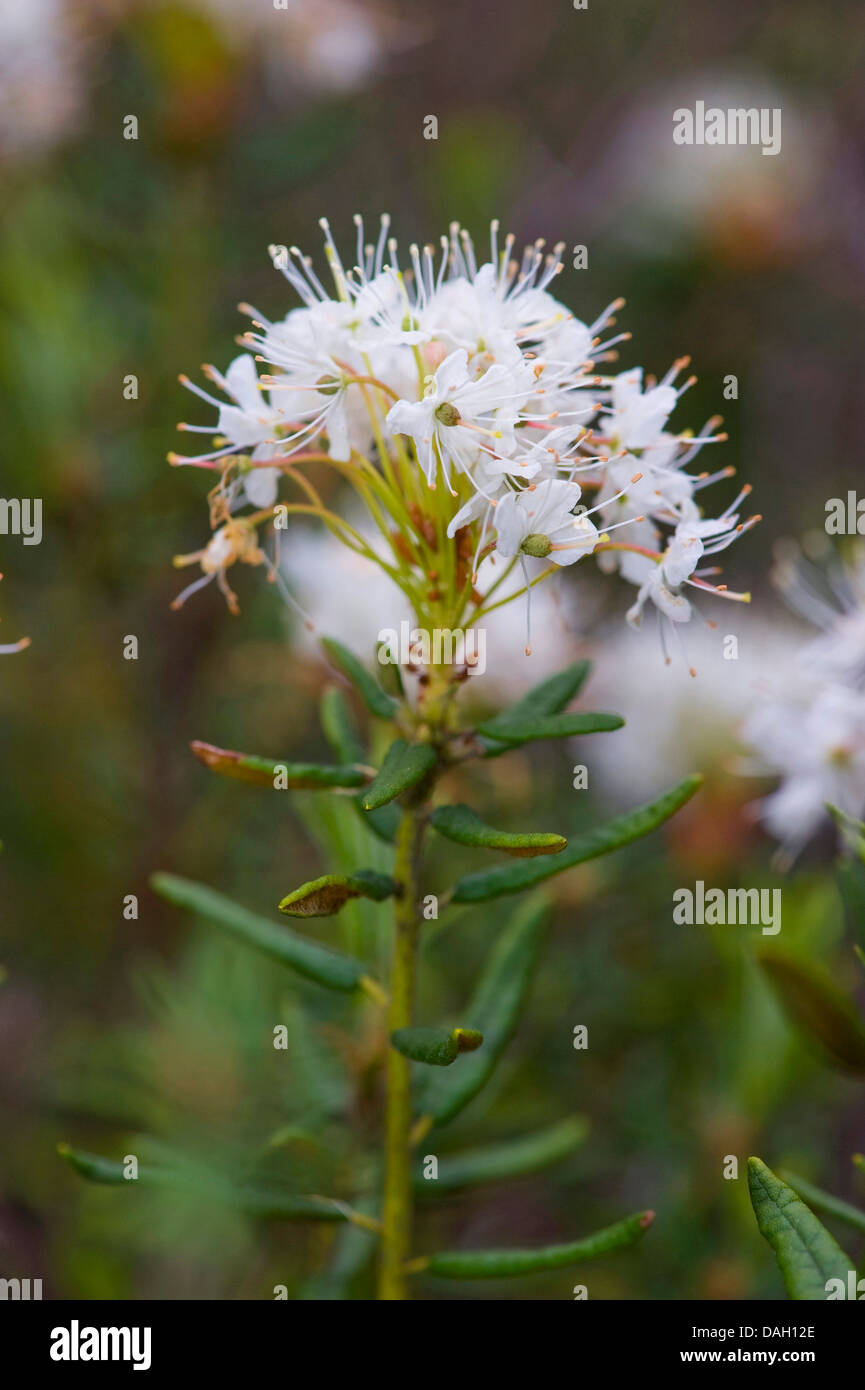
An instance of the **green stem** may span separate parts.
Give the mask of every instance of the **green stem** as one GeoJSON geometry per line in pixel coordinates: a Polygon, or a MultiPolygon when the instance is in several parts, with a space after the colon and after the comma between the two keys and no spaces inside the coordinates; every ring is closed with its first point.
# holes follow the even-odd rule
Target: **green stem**
{"type": "MultiPolygon", "coordinates": [[[[412,1122],[410,1061],[392,1047],[388,1047],[387,1092],[385,1122],[385,1166],[379,1282],[379,1298],[383,1300],[402,1300],[406,1298],[405,1264],[410,1252],[413,1205],[412,1197],[410,1132],[412,1122]]],[[[419,872],[425,817],[419,805],[404,806],[397,837],[394,876],[401,889],[396,899],[390,1005],[388,1021],[389,1034],[397,1029],[410,1026],[413,1018],[418,933],[419,872]]]]}

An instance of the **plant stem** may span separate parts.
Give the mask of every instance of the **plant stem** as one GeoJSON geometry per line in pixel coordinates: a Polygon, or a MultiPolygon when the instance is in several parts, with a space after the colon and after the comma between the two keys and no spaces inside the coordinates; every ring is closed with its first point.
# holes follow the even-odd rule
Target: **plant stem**
{"type": "MultiPolygon", "coordinates": [[[[405,1265],[410,1249],[412,1218],[411,1150],[410,1133],[412,1121],[410,1061],[391,1046],[388,1050],[385,1126],[385,1174],[382,1213],[381,1257],[379,1276],[379,1299],[392,1301],[406,1299],[405,1265]]],[[[404,806],[397,836],[394,878],[401,888],[395,903],[391,998],[388,1020],[389,1033],[410,1025],[413,1017],[418,931],[419,868],[425,823],[424,811],[417,804],[404,806]]]]}

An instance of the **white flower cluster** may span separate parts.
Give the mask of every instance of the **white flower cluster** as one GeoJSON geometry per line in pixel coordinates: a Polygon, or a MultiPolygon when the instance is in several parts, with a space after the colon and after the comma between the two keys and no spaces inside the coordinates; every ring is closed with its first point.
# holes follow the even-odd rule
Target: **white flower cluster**
{"type": "MultiPolygon", "coordinates": [[[[192,458],[170,455],[171,461],[223,470],[223,496],[232,515],[246,504],[264,510],[276,504],[280,471],[322,454],[341,467],[372,459],[384,473],[400,460],[419,472],[449,540],[469,529],[475,559],[494,553],[525,568],[527,557],[565,567],[590,554],[639,588],[627,618],[637,626],[649,600],[670,629],[690,620],[694,608],[684,589],[746,599],[706,580],[718,570],[700,567],[759,518],[741,522],[736,509],[750,490],[746,487],[718,518],[706,519],[696,499],[705,486],[733,472],[693,473],[688,467],[705,445],[723,440],[715,417],[697,435],[667,428],[673,409],[694,378],[675,384],[689,359],[680,359],[660,381],[645,379],[639,367],[613,375],[606,368],[627,333],[606,337],[622,301],[613,302],[592,324],[583,323],[552,295],[550,286],[562,268],[560,245],[547,254],[539,241],[516,257],[512,235],[499,242],[497,222],[491,228],[490,259],[478,265],[472,240],[455,224],[436,250],[412,246],[405,266],[383,216],[376,245],[366,244],[362,219],[357,217],[356,265],[347,270],[323,220],[333,292],[326,290],[309,260],[297,248],[271,247],[272,258],[302,302],[274,322],[247,305],[254,327],[243,339],[250,351],[236,358],[225,373],[204,369],[228,400],[220,401],[182,377],[183,383],[218,409],[216,448],[192,458]]],[[[208,579],[224,567],[207,549],[202,564],[208,579]]],[[[213,435],[213,426],[180,426],[213,435]]],[[[231,538],[218,541],[220,557],[231,538]]]]}
{"type": "Polygon", "coordinates": [[[791,606],[820,632],[800,647],[795,671],[780,693],[767,693],[754,707],[744,725],[744,739],[756,751],[763,767],[780,778],[779,787],[761,803],[761,815],[768,829],[783,845],[788,860],[797,855],[826,819],[828,805],[859,819],[865,811],[865,555],[861,552],[846,565],[835,559],[824,565],[808,562],[795,548],[783,551],[774,571],[775,582],[791,606]]]}

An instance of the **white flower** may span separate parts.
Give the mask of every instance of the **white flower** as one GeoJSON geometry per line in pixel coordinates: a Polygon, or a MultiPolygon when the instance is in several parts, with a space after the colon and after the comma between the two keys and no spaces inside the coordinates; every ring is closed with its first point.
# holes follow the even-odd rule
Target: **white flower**
{"type": "MultiPolygon", "coordinates": [[[[253,359],[246,353],[233,360],[224,375],[212,367],[206,369],[207,376],[230,398],[231,404],[218,400],[184,377],[180,380],[188,389],[219,410],[216,426],[180,425],[182,431],[221,436],[227,442],[208,452],[195,456],[169,455],[171,461],[185,464],[207,463],[233,453],[249,451],[252,462],[273,456],[278,452],[277,436],[285,424],[285,417],[282,411],[272,405],[260,386],[253,359]]],[[[246,476],[244,488],[246,500],[255,506],[270,506],[276,498],[279,472],[276,467],[251,468],[246,476]]]]}
{"type": "MultiPolygon", "coordinates": [[[[224,377],[212,372],[213,379],[236,404],[220,406],[217,432],[242,450],[251,450],[251,463],[271,457],[277,452],[277,432],[285,422],[284,411],[272,406],[260,386],[254,362],[247,353],[232,360],[224,377]]],[[[271,506],[276,499],[280,474],[278,467],[255,467],[245,475],[244,484],[245,496],[252,506],[261,508],[271,506]]]]}
{"type": "Polygon", "coordinates": [[[635,626],[640,625],[645,604],[649,599],[664,617],[676,624],[688,622],[692,615],[692,604],[678,591],[685,583],[731,598],[747,599],[744,595],[732,594],[697,581],[693,576],[702,557],[724,549],[744,528],[738,526],[738,517],[728,512],[719,518],[684,522],[679,524],[666,550],[657,562],[650,560],[651,568],[640,588],[635,602],[626,614],[628,622],[635,626]]]}
{"type": "Polygon", "coordinates": [[[795,703],[788,698],[764,700],[745,721],[744,736],[755,749],[768,769],[781,777],[781,784],[760,806],[762,817],[771,833],[784,843],[791,855],[797,853],[826,817],[826,802],[853,816],[860,817],[865,807],[865,698],[860,692],[829,683],[807,702],[795,703]]]}
{"type": "Polygon", "coordinates": [[[417,403],[401,399],[389,411],[385,423],[393,433],[409,435],[414,441],[420,465],[431,488],[441,465],[446,484],[450,485],[450,463],[461,473],[470,475],[481,451],[494,456],[509,452],[514,446],[513,428],[518,417],[519,405],[530,391],[531,369],[523,362],[513,367],[502,364],[491,365],[479,378],[469,376],[467,351],[459,349],[448,356],[430,379],[427,393],[417,403]]]}
{"type": "Polygon", "coordinates": [[[367,242],[363,219],[356,215],[353,260],[344,263],[325,219],[321,221],[332,288],[325,288],[312,260],[295,247],[271,246],[272,260],[301,302],[273,320],[246,305],[254,327],[242,340],[256,354],[235,359],[225,376],[208,370],[229,400],[218,400],[187,381],[186,385],[218,409],[218,424],[180,427],[218,435],[209,452],[173,460],[221,473],[214,499],[213,525],[248,504],[263,514],[275,504],[280,468],[303,495],[301,508],[319,515],[351,547],[351,529],[342,529],[299,454],[322,455],[365,502],[393,557],[381,562],[395,584],[422,609],[425,600],[452,606],[474,602],[476,570],[493,549],[525,570],[525,556],[566,566],[597,549],[602,568],[618,568],[640,591],[628,617],[637,623],[648,600],[675,624],[688,620],[692,608],[681,587],[712,589],[697,568],[702,555],[715,553],[745,529],[732,514],[741,497],[716,521],[702,521],[695,492],[726,473],[690,475],[684,468],[706,443],[722,440],[711,420],[700,435],[669,433],[670,411],[690,383],[674,384],[687,359],[679,359],[660,382],[646,384],[640,367],[615,376],[595,375],[627,333],[602,339],[622,301],[613,301],[591,325],[580,320],[551,294],[563,247],[546,252],[542,240],[516,254],[512,235],[499,246],[497,222],[491,225],[489,258],[479,265],[471,238],[455,223],[436,247],[410,245],[405,266],[385,213],[374,241],[367,242]],[[441,472],[449,496],[427,497],[418,475],[434,490],[441,472]],[[582,486],[597,499],[591,513],[578,506],[582,486]],[[452,555],[440,555],[444,531],[455,544],[452,555]]]}
{"type": "Polygon", "coordinates": [[[643,389],[643,368],[635,368],[617,375],[613,380],[610,418],[606,428],[617,446],[630,450],[647,448],[656,444],[676,403],[678,393],[667,381],[649,389],[643,389]]]}
{"type": "Polygon", "coordinates": [[[530,537],[534,543],[524,552],[562,566],[570,565],[593,550],[599,539],[598,531],[585,514],[573,515],[573,509],[579,503],[581,492],[579,485],[562,480],[552,479],[535,487],[516,492],[509,492],[497,502],[494,516],[498,552],[507,558],[520,554],[530,537]]]}

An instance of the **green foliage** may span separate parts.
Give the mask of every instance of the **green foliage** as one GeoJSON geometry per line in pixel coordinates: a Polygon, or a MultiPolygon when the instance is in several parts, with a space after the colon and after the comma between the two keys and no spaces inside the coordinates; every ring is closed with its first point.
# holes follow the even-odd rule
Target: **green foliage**
{"type": "Polygon", "coordinates": [[[204,1170],[174,1169],[152,1165],[140,1165],[135,1179],[126,1176],[123,1163],[71,1147],[67,1144],[59,1144],[58,1153],[80,1175],[93,1183],[134,1188],[138,1185],[157,1187],[176,1192],[193,1192],[209,1196],[214,1201],[261,1219],[271,1218],[295,1221],[314,1221],[339,1222],[348,1219],[347,1209],[340,1203],[317,1197],[307,1197],[251,1185],[237,1185],[204,1170]]]}
{"type": "Polygon", "coordinates": [[[326,790],[336,788],[360,788],[369,781],[370,774],[355,766],[347,764],[333,766],[268,759],[224,749],[199,741],[193,741],[190,746],[196,757],[212,770],[227,778],[273,788],[278,782],[285,789],[326,790]]]}
{"type": "Polygon", "coordinates": [[[511,1277],[553,1270],[593,1260],[633,1244],[643,1236],[654,1220],[654,1212],[644,1210],[582,1239],[568,1244],[555,1245],[533,1250],[500,1250],[443,1252],[432,1255],[419,1267],[423,1272],[444,1278],[471,1279],[511,1277]]]}
{"type": "Polygon", "coordinates": [[[486,824],[471,808],[463,803],[451,806],[439,806],[433,812],[429,822],[441,836],[458,843],[469,846],[501,850],[514,857],[530,857],[557,853],[566,847],[567,839],[554,833],[533,832],[519,833],[500,831],[486,824]]]}
{"type": "Polygon", "coordinates": [[[393,895],[397,886],[391,877],[373,870],[362,870],[350,875],[326,875],[304,884],[282,899],[279,905],[279,910],[289,916],[302,917],[328,916],[336,913],[351,899],[363,897],[379,902],[393,895]]]}
{"type": "Polygon", "coordinates": [[[499,936],[485,965],[472,1000],[464,1012],[471,1025],[483,1034],[485,1045],[458,1068],[431,1076],[420,1092],[419,1106],[422,1114],[431,1116],[437,1124],[444,1124],[453,1119],[471,1100],[488,1080],[515,1031],[537,962],[544,931],[549,917],[549,904],[542,897],[533,897],[523,904],[499,936]]]}
{"type": "Polygon", "coordinates": [[[364,964],[348,956],[325,948],[294,934],[287,928],[251,912],[215,890],[171,874],[159,872],[152,875],[150,882],[154,891],[176,905],[204,918],[223,929],[242,943],[253,947],[305,977],[329,989],[350,993],[359,987],[366,974],[364,964]]]}
{"type": "MultiPolygon", "coordinates": [[[[651,804],[570,840],[552,832],[510,832],[491,827],[467,804],[431,806],[437,774],[465,756],[495,756],[529,741],[620,728],[619,716],[567,713],[564,709],[584,681],[588,667],[582,661],[542,683],[504,714],[485,721],[454,757],[450,740],[464,736],[445,719],[427,706],[417,711],[392,699],[343,646],[329,638],[323,644],[331,661],[350,679],[370,713],[419,732],[390,742],[377,774],[369,769],[364,743],[343,692],[331,686],[321,698],[320,717],[325,738],[339,761],[335,766],[287,764],[289,785],[341,794],[379,838],[397,843],[391,872],[349,868],[304,883],[280,901],[281,913],[301,917],[332,916],[353,900],[396,901],[391,994],[388,998],[359,958],[319,946],[211,889],[165,872],[153,875],[152,888],[171,902],[212,922],[235,939],[329,990],[350,994],[362,989],[388,1016],[388,1095],[395,1108],[388,1110],[385,1187],[381,1203],[382,1297],[398,1296],[407,1268],[456,1279],[514,1276],[580,1263],[634,1243],[650,1225],[652,1213],[643,1211],[582,1240],[541,1249],[442,1253],[412,1261],[403,1235],[412,1192],[451,1192],[538,1171],[572,1154],[585,1138],[587,1122],[577,1115],[539,1132],[442,1159],[442,1174],[431,1189],[413,1179],[408,1136],[413,1115],[416,1135],[454,1120],[488,1081],[516,1032],[536,967],[551,905],[541,894],[531,895],[498,933],[458,1026],[416,1026],[411,1011],[419,918],[421,847],[428,824],[447,840],[472,848],[500,850],[521,862],[462,877],[449,897],[455,903],[481,902],[531,887],[565,869],[626,845],[659,827],[695,793],[700,778],[690,778],[651,804]],[[403,1240],[399,1263],[393,1264],[394,1240],[403,1240]],[[422,1065],[417,1074],[406,1067],[409,1060],[422,1065]]],[[[340,1200],[290,1190],[283,1184],[233,1178],[167,1162],[145,1164],[140,1171],[142,1184],[179,1190],[202,1187],[246,1215],[349,1222],[353,1228],[335,1249],[329,1269],[305,1285],[301,1297],[340,1297],[358,1274],[380,1229],[368,1175],[359,1183],[361,1208],[350,1209],[340,1200]]],[[[231,778],[267,784],[279,764],[196,742],[193,750],[208,766],[231,778]]],[[[288,1044],[316,1090],[316,1047],[311,1049],[305,1010],[283,1006],[288,1044]]],[[[116,1186],[124,1181],[121,1164],[64,1146],[63,1155],[84,1177],[116,1186]]],[[[312,1133],[288,1119],[274,1129],[262,1152],[270,1154],[314,1140],[312,1133]]],[[[338,1101],[307,1107],[314,1126],[328,1125],[347,1098],[340,1087],[338,1101]]],[[[335,818],[321,811],[323,827],[335,818]]],[[[341,805],[316,799],[316,807],[341,805]]]]}
{"type": "Polygon", "coordinates": [[[380,771],[361,797],[361,805],[365,811],[373,811],[384,806],[406,791],[416,786],[425,779],[436,765],[438,755],[430,743],[409,743],[402,739],[396,739],[388,749],[380,771]]]}
{"type": "Polygon", "coordinates": [[[819,1212],[843,1222],[860,1232],[865,1232],[865,1212],[849,1203],[830,1194],[797,1175],[783,1169],[779,1173],[780,1179],[788,1184],[815,1212],[819,1212]]]}
{"type": "Polygon", "coordinates": [[[771,982],[788,1014],[809,1041],[817,1043],[823,1053],[842,1069],[865,1075],[865,1027],[846,997],[838,990],[826,972],[814,963],[775,945],[761,947],[757,952],[760,965],[771,982]]]}
{"type": "Polygon", "coordinates": [[[476,1051],[483,1044],[483,1034],[475,1029],[413,1026],[396,1030],[391,1037],[391,1043],[402,1054],[412,1060],[434,1066],[450,1066],[460,1054],[476,1051]]]}
{"type": "Polygon", "coordinates": [[[847,815],[834,806],[829,806],[848,852],[838,863],[836,873],[848,921],[857,940],[859,952],[865,952],[865,826],[861,821],[847,815]]]}
{"type": "Polygon", "coordinates": [[[500,715],[478,726],[479,733],[487,737],[515,747],[534,741],[556,739],[601,732],[611,732],[623,727],[625,721],[618,716],[604,713],[563,713],[547,716],[527,716],[500,715]]]}
{"type": "Polygon", "coordinates": [[[319,708],[320,720],[324,735],[337,758],[344,764],[354,764],[364,761],[364,747],[350,708],[341,690],[335,686],[329,686],[324,691],[321,697],[319,708]]]}
{"type": "Polygon", "coordinates": [[[566,1158],[583,1144],[589,1131],[589,1121],[583,1116],[572,1116],[539,1132],[482,1148],[440,1157],[436,1180],[426,1180],[420,1176],[415,1177],[415,1189],[418,1195],[431,1197],[470,1187],[517,1178],[534,1173],[566,1158]]]}
{"type": "Polygon", "coordinates": [[[773,1250],[789,1296],[797,1301],[821,1301],[827,1298],[826,1284],[831,1279],[840,1279],[846,1285],[848,1272],[856,1267],[814,1214],[791,1187],[770,1170],[758,1157],[748,1159],[748,1180],[751,1199],[760,1231],[773,1250]]]}
{"type": "Polygon", "coordinates": [[[588,832],[572,837],[564,851],[553,858],[484,870],[466,875],[458,881],[453,890],[453,901],[459,903],[475,903],[523,891],[569,868],[618,849],[650,833],[666,821],[694,795],[701,785],[701,777],[695,776],[687,779],[657,800],[588,832]]]}
{"type": "MultiPolygon", "coordinates": [[[[578,661],[535,686],[499,716],[505,725],[539,720],[560,713],[578,693],[589,673],[590,665],[587,661],[578,661]]],[[[485,740],[485,756],[498,757],[514,745],[504,741],[496,741],[494,736],[485,740]]]]}
{"type": "Polygon", "coordinates": [[[399,708],[398,702],[383,691],[381,687],[369,673],[360,661],[343,644],[332,638],[322,638],[322,646],[331,662],[355,688],[369,711],[380,719],[387,720],[393,719],[399,708]]]}

